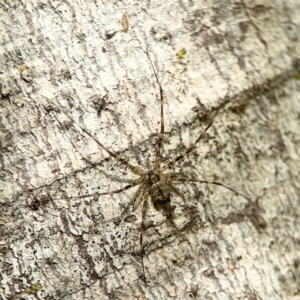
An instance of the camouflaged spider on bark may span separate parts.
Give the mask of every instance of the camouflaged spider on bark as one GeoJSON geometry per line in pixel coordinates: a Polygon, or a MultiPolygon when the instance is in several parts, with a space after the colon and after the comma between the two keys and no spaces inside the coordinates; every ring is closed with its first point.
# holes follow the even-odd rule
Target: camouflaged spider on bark
{"type": "MultiPolygon", "coordinates": [[[[184,200],[184,196],[176,185],[176,183],[196,183],[219,186],[228,190],[250,202],[250,199],[232,188],[220,182],[214,181],[198,180],[183,174],[170,171],[177,163],[185,159],[195,148],[212,125],[216,114],[214,116],[206,127],[186,150],[178,155],[167,163],[163,163],[164,159],[161,155],[165,132],[164,115],[164,92],[149,54],[147,50],[147,55],[159,89],[160,113],[160,129],[157,138],[155,156],[153,161],[148,160],[146,166],[133,165],[128,161],[108,148],[86,129],[73,119],[67,111],[59,107],[52,100],[46,99],[52,105],[53,105],[62,112],[83,132],[97,143],[100,148],[109,154],[112,159],[126,167],[132,173],[138,177],[134,180],[123,181],[127,184],[118,189],[101,193],[96,193],[98,197],[109,195],[120,194],[132,188],[137,187],[137,190],[126,206],[123,212],[127,213],[131,206],[135,211],[138,206],[142,206],[141,224],[139,238],[139,242],[143,275],[143,279],[146,283],[146,276],[144,262],[144,249],[143,236],[146,229],[145,219],[149,205],[149,201],[151,201],[155,210],[159,212],[176,227],[173,221],[172,216],[173,209],[171,205],[171,195],[175,194],[184,200]]],[[[91,197],[91,195],[82,195],[77,198],[91,197]]]]}

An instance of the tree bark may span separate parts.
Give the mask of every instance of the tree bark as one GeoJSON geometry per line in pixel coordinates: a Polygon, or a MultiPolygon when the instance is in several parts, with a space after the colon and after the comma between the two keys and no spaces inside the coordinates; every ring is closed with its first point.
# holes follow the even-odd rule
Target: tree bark
{"type": "Polygon", "coordinates": [[[121,3],[94,1],[76,2],[4,1],[0,7],[2,40],[1,63],[1,178],[0,227],[1,299],[281,299],[300,299],[300,209],[299,158],[300,106],[299,102],[300,74],[299,34],[300,30],[300,1],[242,1],[210,1],[136,2],[126,1],[121,3]],[[119,193],[99,195],[125,187],[124,179],[136,180],[137,176],[108,152],[114,152],[130,164],[147,170],[154,160],[161,120],[159,88],[154,71],[163,90],[165,131],[162,150],[162,166],[188,149],[212,119],[214,123],[203,136],[195,149],[170,170],[188,178],[222,183],[237,192],[212,184],[193,182],[176,183],[170,198],[171,218],[157,211],[149,197],[145,218],[142,218],[143,198],[139,197],[130,207],[138,186],[119,193]],[[100,146],[82,130],[87,129],[104,147],[100,146]],[[139,245],[142,225],[143,248],[139,245]]]}

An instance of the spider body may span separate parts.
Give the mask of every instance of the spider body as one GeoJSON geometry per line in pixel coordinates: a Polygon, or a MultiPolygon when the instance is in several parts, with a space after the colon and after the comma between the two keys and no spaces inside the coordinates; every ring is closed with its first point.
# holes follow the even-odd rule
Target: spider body
{"type": "Polygon", "coordinates": [[[161,183],[156,185],[152,188],[150,196],[154,207],[156,210],[160,212],[168,219],[172,217],[171,196],[171,190],[167,184],[163,184],[161,183]]]}
{"type": "MultiPolygon", "coordinates": [[[[143,278],[146,284],[146,279],[144,263],[144,255],[143,234],[146,229],[145,222],[146,213],[149,206],[149,199],[151,199],[154,209],[162,214],[175,228],[178,231],[172,219],[172,214],[174,209],[171,205],[171,195],[175,194],[184,200],[184,197],[176,186],[176,183],[195,183],[215,185],[220,186],[242,197],[251,202],[249,198],[220,182],[210,181],[196,179],[174,172],[170,171],[176,164],[190,154],[195,148],[206,132],[212,126],[216,113],[209,123],[187,150],[165,164],[162,164],[161,151],[164,135],[164,94],[156,72],[151,60],[149,53],[146,51],[148,57],[159,88],[160,112],[160,131],[158,135],[154,162],[152,163],[148,159],[147,169],[143,169],[142,167],[133,165],[113,151],[109,149],[104,145],[93,135],[86,128],[79,124],[70,116],[68,112],[57,105],[52,101],[46,98],[49,103],[61,111],[84,133],[96,142],[100,148],[109,154],[109,156],[127,168],[139,178],[132,180],[114,180],[128,184],[117,190],[99,193],[95,193],[96,198],[106,195],[118,194],[137,186],[138,188],[124,210],[121,217],[128,212],[129,208],[132,206],[134,210],[141,205],[142,209],[140,233],[140,250],[143,274],[143,278]]],[[[91,197],[91,195],[82,195],[77,198],[91,197]]],[[[108,178],[112,177],[103,172],[108,178]]]]}
{"type": "Polygon", "coordinates": [[[157,173],[153,170],[149,170],[147,176],[148,174],[149,195],[151,199],[153,205],[156,210],[161,212],[162,214],[168,218],[172,217],[171,216],[171,200],[170,198],[172,189],[169,182],[168,181],[169,177],[165,174],[160,174],[158,171],[157,173]]]}

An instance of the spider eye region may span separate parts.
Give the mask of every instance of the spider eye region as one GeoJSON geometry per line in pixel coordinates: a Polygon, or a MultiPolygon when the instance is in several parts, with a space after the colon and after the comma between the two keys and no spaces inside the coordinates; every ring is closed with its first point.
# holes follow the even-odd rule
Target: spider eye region
{"type": "Polygon", "coordinates": [[[148,183],[151,185],[155,184],[160,181],[160,175],[155,173],[152,171],[151,171],[147,174],[148,178],[148,183]]]}

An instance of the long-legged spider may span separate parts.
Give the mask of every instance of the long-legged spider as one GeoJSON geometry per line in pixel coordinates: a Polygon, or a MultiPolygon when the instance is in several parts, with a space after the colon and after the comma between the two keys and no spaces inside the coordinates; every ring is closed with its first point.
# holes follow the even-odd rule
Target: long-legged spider
{"type": "MultiPolygon", "coordinates": [[[[160,130],[158,136],[154,161],[152,162],[148,159],[146,168],[132,164],[105,146],[93,135],[85,128],[73,119],[67,112],[52,101],[46,98],[49,102],[62,112],[87,135],[95,141],[99,147],[109,154],[114,160],[122,164],[138,177],[136,180],[122,180],[128,184],[119,189],[107,192],[97,193],[97,197],[107,195],[119,194],[136,186],[137,190],[123,212],[128,210],[131,205],[136,209],[137,206],[142,205],[142,210],[140,234],[139,240],[140,248],[141,261],[143,273],[143,279],[146,284],[146,280],[144,262],[144,254],[143,235],[146,228],[145,223],[145,219],[150,198],[155,209],[163,214],[175,226],[172,220],[171,193],[174,193],[183,199],[182,194],[175,184],[184,182],[189,183],[199,183],[220,186],[242,197],[251,202],[249,198],[238,192],[232,188],[220,182],[215,181],[199,180],[175,172],[167,171],[171,169],[180,161],[190,154],[197,146],[199,142],[212,125],[216,114],[214,116],[206,127],[188,149],[177,156],[166,164],[162,163],[163,159],[161,153],[165,133],[164,118],[164,93],[148,51],[146,53],[149,59],[152,70],[159,88],[160,112],[160,130]]],[[[92,195],[82,195],[77,198],[89,197],[92,195]]]]}

